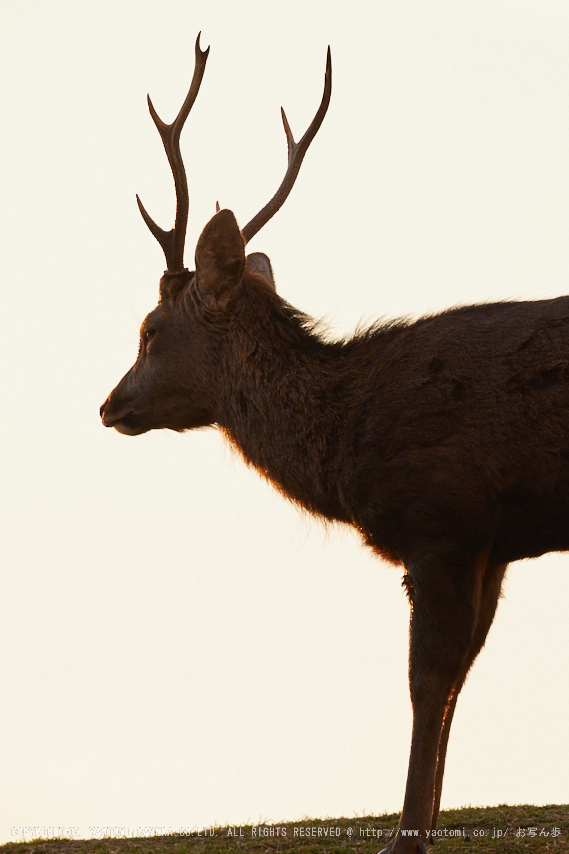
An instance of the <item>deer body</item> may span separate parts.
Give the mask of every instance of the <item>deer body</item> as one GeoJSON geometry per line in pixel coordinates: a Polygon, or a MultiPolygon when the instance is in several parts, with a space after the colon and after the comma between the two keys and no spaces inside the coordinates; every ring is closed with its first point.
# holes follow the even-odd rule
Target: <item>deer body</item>
{"type": "Polygon", "coordinates": [[[140,206],[145,220],[165,251],[168,268],[161,281],[159,306],[143,321],[138,359],[101,407],[102,423],[130,436],[161,428],[183,430],[215,424],[251,465],[298,505],[321,518],[353,525],[375,552],[404,567],[404,583],[411,607],[409,676],[414,718],[408,777],[400,827],[419,830],[419,840],[397,835],[388,846],[389,854],[425,852],[430,831],[437,823],[448,739],[457,697],[491,625],[508,562],[569,548],[569,297],[533,302],[509,302],[461,307],[414,321],[377,325],[345,341],[328,341],[314,322],[286,303],[277,293],[269,260],[258,252],[246,257],[245,244],[286,199],[306,150],[326,112],[332,86],[329,58],[323,102],[305,136],[296,144],[283,113],[290,153],[288,173],[273,200],[242,231],[230,211],[220,210],[206,226],[197,244],[195,272],[182,266],[188,191],[179,148],[180,129],[195,99],[207,57],[197,39],[194,81],[178,118],[168,127],[152,112],[173,170],[179,202],[174,231],[163,232],[140,206]]]}
{"type": "Polygon", "coordinates": [[[375,327],[346,342],[327,342],[316,335],[311,324],[272,292],[244,278],[232,321],[219,343],[219,393],[215,421],[245,458],[288,496],[314,514],[354,525],[376,551],[405,566],[426,551],[460,548],[485,549],[500,563],[569,548],[569,399],[569,297],[537,302],[491,304],[460,308],[414,322],[375,327]]]}

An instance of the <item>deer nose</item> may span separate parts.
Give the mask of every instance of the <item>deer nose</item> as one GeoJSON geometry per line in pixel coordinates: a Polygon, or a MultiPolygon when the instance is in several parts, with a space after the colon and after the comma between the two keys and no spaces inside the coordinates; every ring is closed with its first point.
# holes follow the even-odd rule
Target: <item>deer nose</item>
{"type": "Polygon", "coordinates": [[[104,424],[104,415],[105,411],[109,398],[107,398],[100,408],[99,413],[100,411],[100,416],[104,424]]]}

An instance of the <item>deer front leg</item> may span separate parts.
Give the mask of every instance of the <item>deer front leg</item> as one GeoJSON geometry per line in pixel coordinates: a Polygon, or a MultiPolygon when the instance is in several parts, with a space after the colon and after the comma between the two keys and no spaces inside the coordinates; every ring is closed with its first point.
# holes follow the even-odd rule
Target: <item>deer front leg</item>
{"type": "Polygon", "coordinates": [[[459,682],[471,649],[480,609],[480,595],[486,560],[481,558],[468,560],[463,558],[438,563],[436,567],[427,563],[409,569],[411,610],[409,675],[413,717],[413,729],[407,782],[403,809],[396,837],[385,851],[391,854],[413,854],[424,850],[430,834],[435,803],[435,789],[437,762],[444,718],[455,687],[459,682]]]}
{"type": "Polygon", "coordinates": [[[449,734],[458,696],[473,663],[484,644],[489,630],[494,618],[501,590],[503,580],[508,564],[488,565],[482,584],[482,591],[478,619],[475,629],[473,639],[457,683],[454,687],[444,718],[439,745],[435,782],[435,789],[431,829],[436,829],[440,806],[444,771],[449,734]]]}

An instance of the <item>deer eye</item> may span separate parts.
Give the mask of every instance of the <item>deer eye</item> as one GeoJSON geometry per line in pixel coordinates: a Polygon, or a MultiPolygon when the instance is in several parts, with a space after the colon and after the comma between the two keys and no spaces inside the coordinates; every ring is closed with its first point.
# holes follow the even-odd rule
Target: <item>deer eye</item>
{"type": "Polygon", "coordinates": [[[144,329],[142,335],[142,340],[145,347],[149,344],[156,334],[156,329],[152,328],[153,327],[149,327],[144,329]]]}

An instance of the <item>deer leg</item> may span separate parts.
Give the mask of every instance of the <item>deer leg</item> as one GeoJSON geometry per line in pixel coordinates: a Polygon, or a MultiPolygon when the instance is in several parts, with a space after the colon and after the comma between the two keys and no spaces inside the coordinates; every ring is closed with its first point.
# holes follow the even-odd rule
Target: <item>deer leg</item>
{"type": "Polygon", "coordinates": [[[436,829],[439,813],[443,779],[449,734],[458,696],[474,661],[484,644],[490,627],[494,618],[505,572],[507,568],[507,564],[488,566],[484,577],[480,603],[479,615],[471,645],[458,680],[453,689],[446,711],[443,723],[439,745],[435,781],[435,789],[431,830],[436,829]]]}
{"type": "Polygon", "coordinates": [[[412,739],[405,798],[397,836],[387,850],[391,854],[409,854],[424,850],[432,826],[437,762],[444,718],[454,689],[465,669],[479,617],[481,591],[487,560],[485,555],[476,559],[447,559],[436,566],[426,563],[409,569],[411,609],[409,674],[413,717],[412,739]]]}

